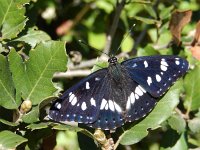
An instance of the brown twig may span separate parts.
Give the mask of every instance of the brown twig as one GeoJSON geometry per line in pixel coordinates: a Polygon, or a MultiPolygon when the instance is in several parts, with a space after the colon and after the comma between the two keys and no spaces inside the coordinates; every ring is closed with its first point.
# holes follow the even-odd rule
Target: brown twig
{"type": "Polygon", "coordinates": [[[104,50],[103,49],[104,53],[110,54],[109,53],[111,47],[112,41],[116,31],[118,24],[121,12],[124,7],[124,6],[126,2],[126,0],[121,0],[121,2],[117,1],[116,11],[115,14],[113,22],[111,26],[110,32],[108,34],[106,40],[106,44],[104,50]]]}
{"type": "Polygon", "coordinates": [[[80,77],[89,76],[87,75],[91,74],[91,70],[87,69],[89,70],[69,70],[66,72],[61,72],[55,73],[53,77],[56,78],[67,78],[80,77]]]}

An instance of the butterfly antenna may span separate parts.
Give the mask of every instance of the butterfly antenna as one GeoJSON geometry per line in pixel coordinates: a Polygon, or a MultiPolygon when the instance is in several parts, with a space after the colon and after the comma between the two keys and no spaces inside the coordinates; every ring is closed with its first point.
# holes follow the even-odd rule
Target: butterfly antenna
{"type": "Polygon", "coordinates": [[[133,26],[134,28],[136,24],[133,24],[130,29],[126,34],[122,41],[121,42],[116,52],[118,52],[126,38],[129,36],[133,28],[133,26]]]}
{"type": "Polygon", "coordinates": [[[110,56],[106,53],[105,53],[102,51],[94,47],[89,45],[83,41],[82,40],[78,40],[79,42],[85,45],[90,48],[102,53],[108,56],[109,58],[110,56]]]}

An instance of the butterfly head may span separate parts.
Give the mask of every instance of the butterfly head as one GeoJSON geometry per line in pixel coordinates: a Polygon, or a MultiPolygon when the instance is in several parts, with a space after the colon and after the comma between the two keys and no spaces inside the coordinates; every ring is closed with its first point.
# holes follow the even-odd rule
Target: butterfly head
{"type": "Polygon", "coordinates": [[[114,65],[117,63],[117,58],[113,56],[114,57],[110,57],[108,60],[109,64],[114,65]]]}

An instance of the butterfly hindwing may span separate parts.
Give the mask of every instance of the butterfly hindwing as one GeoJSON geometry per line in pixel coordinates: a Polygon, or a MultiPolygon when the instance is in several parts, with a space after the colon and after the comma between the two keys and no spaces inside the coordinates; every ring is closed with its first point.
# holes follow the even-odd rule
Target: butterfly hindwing
{"type": "Polygon", "coordinates": [[[132,59],[122,62],[122,64],[128,71],[132,79],[144,87],[151,95],[155,97],[159,97],[163,95],[175,81],[183,75],[185,74],[185,73],[188,69],[188,62],[184,59],[177,56],[143,56],[145,57],[140,57],[132,59]]]}
{"type": "Polygon", "coordinates": [[[119,90],[117,86],[112,84],[115,84],[112,79],[107,76],[106,84],[103,98],[101,101],[101,103],[99,109],[100,109],[98,119],[93,123],[88,125],[91,127],[96,128],[100,128],[106,130],[115,128],[123,125],[124,123],[123,111],[119,103],[119,100],[122,100],[123,97],[120,92],[118,92],[119,90]],[[113,94],[117,92],[119,94],[113,94]]]}
{"type": "Polygon", "coordinates": [[[125,119],[127,122],[131,122],[135,120],[137,120],[145,116],[153,109],[157,102],[157,99],[153,97],[140,85],[134,81],[133,80],[128,82],[131,84],[128,86],[133,88],[127,89],[127,93],[128,97],[126,102],[126,114],[125,119]]]}

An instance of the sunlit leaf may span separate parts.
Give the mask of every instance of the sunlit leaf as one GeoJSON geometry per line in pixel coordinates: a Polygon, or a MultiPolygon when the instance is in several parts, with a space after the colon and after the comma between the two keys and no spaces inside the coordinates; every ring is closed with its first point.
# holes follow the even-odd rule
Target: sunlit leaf
{"type": "Polygon", "coordinates": [[[193,133],[200,133],[200,118],[198,117],[197,117],[193,118],[193,119],[188,121],[188,126],[193,133]]]}
{"type": "Polygon", "coordinates": [[[22,137],[23,136],[20,136],[10,131],[4,131],[0,132],[0,149],[3,150],[14,149],[19,145],[27,141],[27,139],[22,137]]]}
{"type": "Polygon", "coordinates": [[[130,37],[132,36],[130,36],[126,37],[126,38],[123,42],[121,48],[123,52],[130,52],[132,50],[134,42],[132,38],[130,37]]]}
{"type": "Polygon", "coordinates": [[[24,27],[27,20],[24,15],[25,13],[25,8],[23,5],[29,2],[29,0],[14,0],[16,1],[10,0],[1,0],[0,3],[1,8],[0,15],[0,21],[2,37],[4,39],[8,39],[16,37],[19,32],[23,30],[24,27]]]}
{"type": "Polygon", "coordinates": [[[198,65],[200,64],[196,65],[195,69],[191,70],[186,76],[184,80],[184,84],[186,95],[184,103],[184,106],[189,110],[187,111],[194,110],[195,110],[199,108],[200,106],[200,100],[199,102],[200,96],[200,91],[199,93],[200,85],[200,65],[198,65]]]}
{"type": "Polygon", "coordinates": [[[178,114],[174,114],[168,119],[168,123],[171,127],[171,128],[175,130],[179,133],[183,133],[184,132],[186,127],[186,123],[184,119],[179,115],[178,114]]]}
{"type": "Polygon", "coordinates": [[[33,130],[31,131],[36,130],[46,128],[52,123],[49,122],[43,122],[36,124],[36,123],[28,125],[26,128],[29,129],[33,130]]]}
{"type": "Polygon", "coordinates": [[[51,40],[50,36],[46,33],[44,31],[33,29],[35,28],[31,28],[31,30],[30,28],[26,34],[22,36],[17,38],[14,40],[12,41],[23,41],[31,45],[32,49],[33,48],[42,41],[47,41],[51,40]]]}
{"type": "Polygon", "coordinates": [[[8,121],[3,119],[0,119],[0,122],[6,125],[11,126],[15,126],[19,125],[19,123],[11,122],[8,121]]]}
{"type": "Polygon", "coordinates": [[[88,39],[89,37],[88,41],[89,39],[89,44],[94,47],[100,50],[103,48],[104,48],[106,39],[106,37],[104,33],[102,34],[101,34],[90,32],[88,36],[89,36],[88,39]]]}
{"type": "Polygon", "coordinates": [[[32,101],[33,105],[39,104],[41,101],[48,97],[53,95],[53,94],[56,90],[52,83],[52,78],[53,74],[57,71],[65,71],[66,69],[66,59],[67,59],[64,46],[64,42],[56,42],[48,41],[50,42],[45,42],[38,45],[35,49],[30,51],[29,59],[24,63],[20,62],[19,57],[19,55],[15,53],[15,55],[10,55],[10,65],[14,65],[16,61],[20,64],[18,67],[12,69],[12,73],[13,73],[15,78],[20,80],[15,82],[18,85],[22,85],[20,89],[24,100],[28,99],[32,101]]]}
{"type": "Polygon", "coordinates": [[[0,90],[1,88],[0,97],[0,105],[6,108],[10,109],[14,109],[18,107],[18,103],[16,102],[15,95],[15,90],[12,78],[11,73],[9,69],[9,66],[8,61],[6,57],[0,54],[0,90]]]}
{"type": "Polygon", "coordinates": [[[134,16],[135,19],[143,22],[147,24],[159,24],[157,25],[161,24],[161,22],[157,20],[153,19],[146,18],[137,16],[134,16]]]}

